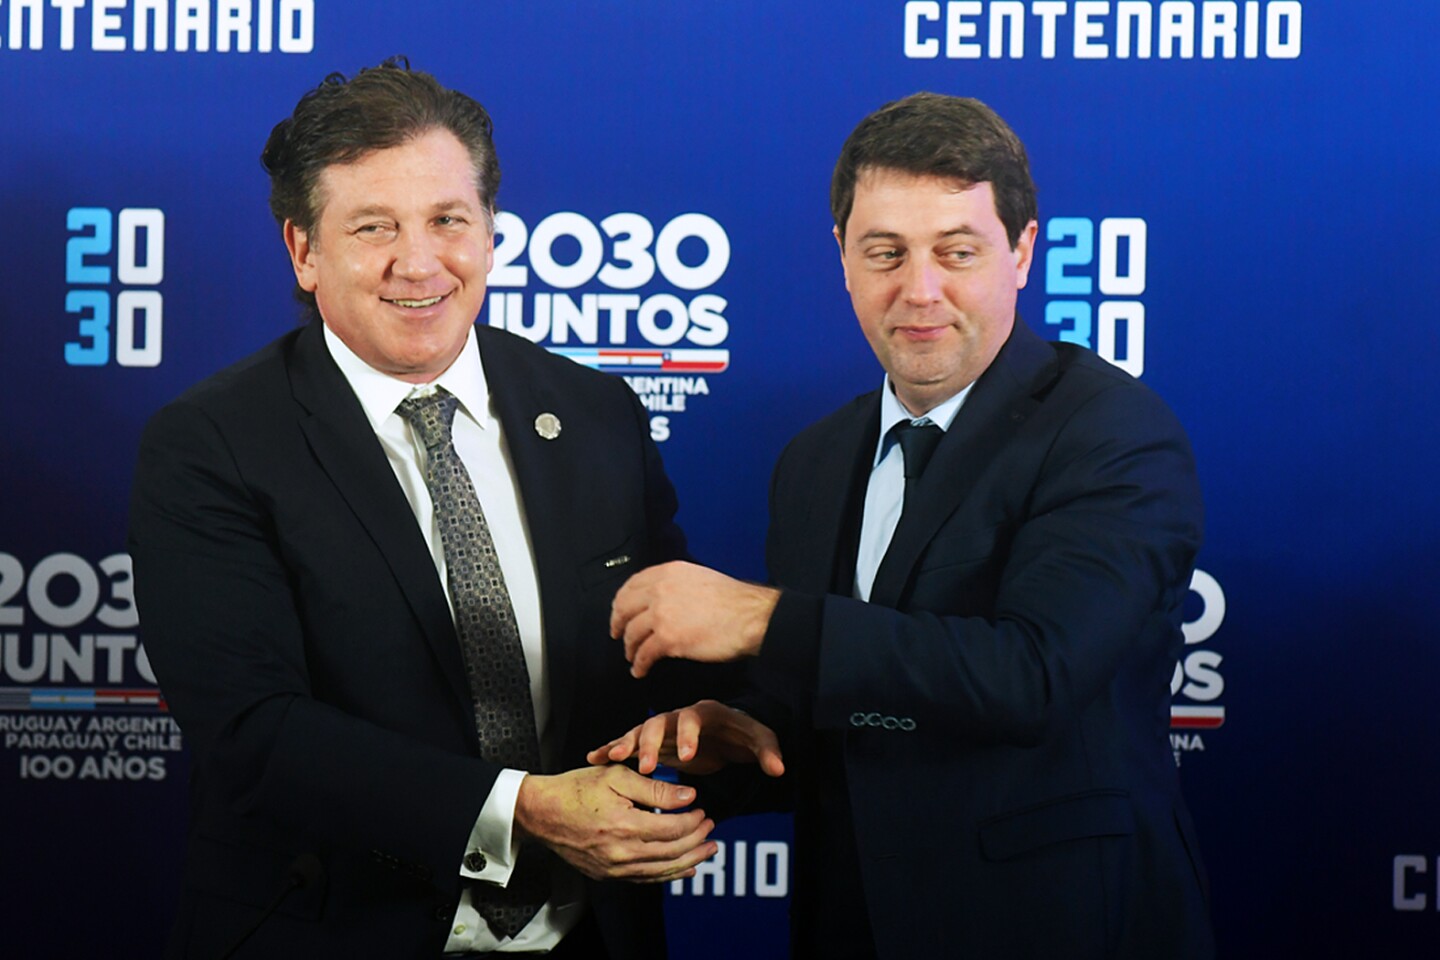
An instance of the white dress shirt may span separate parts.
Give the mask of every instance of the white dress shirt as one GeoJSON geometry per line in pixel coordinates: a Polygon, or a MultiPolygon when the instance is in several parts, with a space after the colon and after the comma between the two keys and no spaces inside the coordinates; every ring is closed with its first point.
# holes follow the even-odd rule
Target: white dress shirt
{"type": "Polygon", "coordinates": [[[868,602],[875,577],[898,524],[903,506],[905,483],[903,455],[898,442],[889,432],[895,425],[907,420],[919,425],[932,423],[947,431],[974,384],[970,385],[942,403],[918,416],[909,412],[895,396],[892,384],[887,374],[882,387],[879,434],[871,474],[867,485],[855,574],[855,597],[868,602]]]}
{"type": "MultiPolygon", "coordinates": [[[[469,475],[489,527],[514,611],[524,651],[542,757],[554,757],[538,578],[522,499],[503,432],[491,409],[489,391],[473,328],[455,362],[430,384],[416,385],[389,376],[362,362],[327,325],[323,330],[328,350],[359,400],[415,516],[450,602],[444,553],[430,495],[424,480],[426,448],[397,408],[407,397],[427,395],[442,386],[460,401],[452,429],[453,444],[469,475]]],[[[552,898],[513,939],[497,939],[474,907],[469,889],[462,894],[445,952],[532,951],[552,949],[579,920],[584,910],[584,886],[572,875],[565,875],[552,891],[552,898]]],[[[458,871],[469,879],[507,885],[521,847],[513,835],[514,809],[525,771],[507,769],[501,772],[481,809],[466,849],[457,853],[458,862],[469,849],[483,852],[488,863],[483,871],[470,871],[457,862],[458,871]]]]}

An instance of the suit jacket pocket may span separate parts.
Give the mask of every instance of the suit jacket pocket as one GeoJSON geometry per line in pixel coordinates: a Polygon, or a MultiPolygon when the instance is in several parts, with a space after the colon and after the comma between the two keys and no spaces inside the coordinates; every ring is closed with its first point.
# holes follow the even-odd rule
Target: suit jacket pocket
{"type": "Polygon", "coordinates": [[[1128,792],[1121,790],[1096,790],[1065,797],[982,821],[979,826],[979,836],[982,853],[988,860],[997,861],[1019,857],[1045,846],[1085,838],[1132,835],[1136,830],[1135,818],[1128,792]]]}
{"type": "Polygon", "coordinates": [[[614,586],[616,590],[625,578],[640,570],[640,559],[634,537],[630,537],[617,546],[604,551],[582,563],[580,571],[581,584],[586,588],[594,587],[612,579],[618,579],[614,586]]]}
{"type": "Polygon", "coordinates": [[[996,525],[985,529],[948,534],[943,531],[934,538],[926,548],[918,564],[918,570],[923,573],[977,561],[985,561],[995,558],[1003,530],[1003,525],[996,525]]]}
{"type": "MultiPolygon", "coordinates": [[[[289,854],[251,843],[237,843],[198,834],[192,842],[190,875],[195,888],[205,893],[259,908],[265,907],[287,887],[291,868],[298,852],[289,854]]],[[[277,912],[301,919],[314,920],[319,918],[324,901],[327,878],[323,872],[316,880],[286,896],[277,912]]]]}
{"type": "Polygon", "coordinates": [[[902,601],[903,607],[925,610],[939,615],[993,617],[995,604],[1008,545],[1009,529],[1003,524],[984,529],[950,533],[943,531],[929,544],[918,562],[909,592],[902,601]]]}

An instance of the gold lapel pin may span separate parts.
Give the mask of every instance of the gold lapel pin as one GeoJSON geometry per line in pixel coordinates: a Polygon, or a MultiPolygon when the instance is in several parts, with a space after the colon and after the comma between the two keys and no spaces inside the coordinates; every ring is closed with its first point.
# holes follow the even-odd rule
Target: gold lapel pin
{"type": "Polygon", "coordinates": [[[560,435],[562,427],[560,419],[555,414],[548,412],[543,412],[536,417],[534,424],[535,431],[542,438],[548,440],[554,440],[560,435]]]}

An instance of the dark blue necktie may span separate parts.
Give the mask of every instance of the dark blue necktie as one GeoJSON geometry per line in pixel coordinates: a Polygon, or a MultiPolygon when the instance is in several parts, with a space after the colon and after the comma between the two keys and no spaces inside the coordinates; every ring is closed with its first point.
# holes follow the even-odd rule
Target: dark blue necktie
{"type": "Polygon", "coordinates": [[[908,420],[896,424],[891,430],[901,447],[904,464],[905,487],[902,513],[910,507],[917,484],[944,433],[940,427],[928,421],[920,425],[908,420]]]}

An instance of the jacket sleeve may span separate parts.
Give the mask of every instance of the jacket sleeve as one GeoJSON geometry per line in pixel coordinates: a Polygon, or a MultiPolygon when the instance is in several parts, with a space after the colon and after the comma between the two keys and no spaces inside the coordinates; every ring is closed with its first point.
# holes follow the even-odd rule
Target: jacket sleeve
{"type": "MultiPolygon", "coordinates": [[[[1201,534],[1201,505],[1191,451],[1180,426],[1162,402],[1147,390],[1115,387],[1094,393],[1070,415],[1053,438],[1036,473],[1000,481],[1028,485],[1019,514],[995,518],[984,556],[924,557],[911,575],[912,606],[897,610],[841,596],[817,596],[785,591],[751,675],[773,713],[787,714],[818,729],[841,729],[889,716],[921,733],[976,743],[1035,744],[1057,725],[1069,723],[1124,670],[1167,679],[1180,643],[1180,612],[1201,534]],[[982,595],[984,602],[946,603],[946,597],[982,595]]],[[[787,526],[785,506],[804,489],[803,463],[789,455],[778,465],[772,493],[772,539],[803,535],[787,526]]],[[[783,586],[790,572],[772,568],[772,577],[783,586]]]]}
{"type": "Polygon", "coordinates": [[[250,487],[220,427],[200,407],[181,401],[162,410],[146,427],[132,492],[130,538],[145,648],[172,711],[184,729],[208,797],[222,796],[227,816],[256,819],[327,845],[387,859],[445,886],[458,886],[457,860],[498,771],[493,765],[380,725],[316,695],[323,678],[312,676],[294,570],[289,568],[268,496],[250,487]]]}

